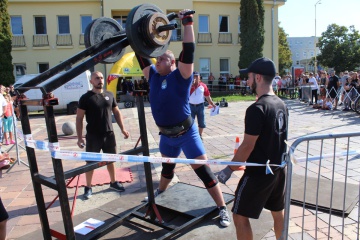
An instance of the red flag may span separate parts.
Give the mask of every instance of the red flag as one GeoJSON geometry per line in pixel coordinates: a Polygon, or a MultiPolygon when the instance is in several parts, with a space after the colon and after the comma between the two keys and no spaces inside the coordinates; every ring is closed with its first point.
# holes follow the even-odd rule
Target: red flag
{"type": "Polygon", "coordinates": [[[120,77],[122,75],[116,74],[110,74],[109,76],[108,74],[107,83],[109,86],[110,82],[120,77]]]}

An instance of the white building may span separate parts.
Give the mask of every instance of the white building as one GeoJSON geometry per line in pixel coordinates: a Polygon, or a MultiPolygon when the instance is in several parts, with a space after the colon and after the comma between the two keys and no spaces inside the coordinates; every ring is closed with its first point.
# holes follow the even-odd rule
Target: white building
{"type": "Polygon", "coordinates": [[[292,67],[304,67],[306,71],[310,71],[314,72],[314,68],[313,63],[311,63],[312,58],[316,55],[314,54],[319,55],[320,52],[318,47],[315,47],[315,42],[318,42],[318,37],[316,37],[316,39],[313,35],[312,37],[289,37],[287,38],[292,55],[292,59],[293,63],[292,67]]]}

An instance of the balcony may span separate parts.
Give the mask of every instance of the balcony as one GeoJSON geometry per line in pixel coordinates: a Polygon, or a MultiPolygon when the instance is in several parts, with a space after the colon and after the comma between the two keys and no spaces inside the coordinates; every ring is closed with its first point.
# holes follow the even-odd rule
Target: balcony
{"type": "Polygon", "coordinates": [[[56,45],[59,46],[70,46],[74,45],[72,43],[72,38],[71,34],[58,34],[56,37],[56,45]]]}
{"type": "Polygon", "coordinates": [[[15,48],[26,47],[25,39],[24,35],[13,35],[12,38],[12,47],[15,48]]]}
{"type": "Polygon", "coordinates": [[[36,34],[38,35],[33,35],[33,47],[40,47],[49,46],[48,35],[46,34],[36,34]]]}
{"type": "Polygon", "coordinates": [[[218,42],[220,44],[232,44],[232,33],[219,33],[218,42]]]}
{"type": "Polygon", "coordinates": [[[197,43],[212,43],[212,38],[211,33],[198,33],[198,36],[197,43]]]}

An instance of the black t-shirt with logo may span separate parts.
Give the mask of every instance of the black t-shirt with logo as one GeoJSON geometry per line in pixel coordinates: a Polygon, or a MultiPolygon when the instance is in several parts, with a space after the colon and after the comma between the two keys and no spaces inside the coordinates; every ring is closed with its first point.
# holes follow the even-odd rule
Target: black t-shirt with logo
{"type": "Polygon", "coordinates": [[[330,90],[333,88],[336,90],[338,89],[338,84],[339,80],[338,76],[335,75],[330,77],[328,82],[327,89],[330,90]]]}
{"type": "Polygon", "coordinates": [[[98,135],[113,131],[112,120],[112,108],[116,107],[117,105],[112,92],[106,91],[102,93],[96,93],[92,91],[89,91],[80,97],[78,108],[85,110],[85,114],[87,123],[86,129],[88,134],[94,134],[98,135]]]}
{"type": "MultiPolygon", "coordinates": [[[[245,133],[254,136],[259,136],[257,140],[254,148],[247,161],[249,163],[256,163],[265,164],[269,159],[271,164],[276,164],[280,165],[282,161],[282,156],[286,149],[285,141],[287,137],[287,133],[288,129],[287,124],[287,109],[283,101],[275,95],[263,95],[253,104],[246,110],[245,123],[245,133]]],[[[265,174],[265,167],[247,167],[245,171],[251,174],[265,174]]],[[[277,167],[272,167],[273,171],[277,167]]]]}

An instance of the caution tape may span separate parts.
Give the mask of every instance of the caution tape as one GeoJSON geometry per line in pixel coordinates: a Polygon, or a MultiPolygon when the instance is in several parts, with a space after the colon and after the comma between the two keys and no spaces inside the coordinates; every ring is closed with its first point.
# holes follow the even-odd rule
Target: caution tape
{"type": "Polygon", "coordinates": [[[46,141],[33,140],[31,133],[27,135],[25,135],[25,145],[28,147],[44,151],[49,151],[52,157],[63,160],[85,161],[104,162],[115,162],[132,163],[136,162],[151,163],[170,163],[174,164],[179,163],[185,164],[214,165],[244,166],[261,167],[266,167],[266,174],[273,174],[271,167],[276,167],[283,168],[286,166],[286,162],[284,160],[281,165],[275,164],[271,164],[269,159],[266,164],[251,163],[243,162],[235,162],[223,160],[204,160],[192,159],[172,158],[145,156],[128,155],[116,154],[100,153],[76,151],[60,151],[60,146],[58,142],[54,143],[50,143],[46,141]]]}

